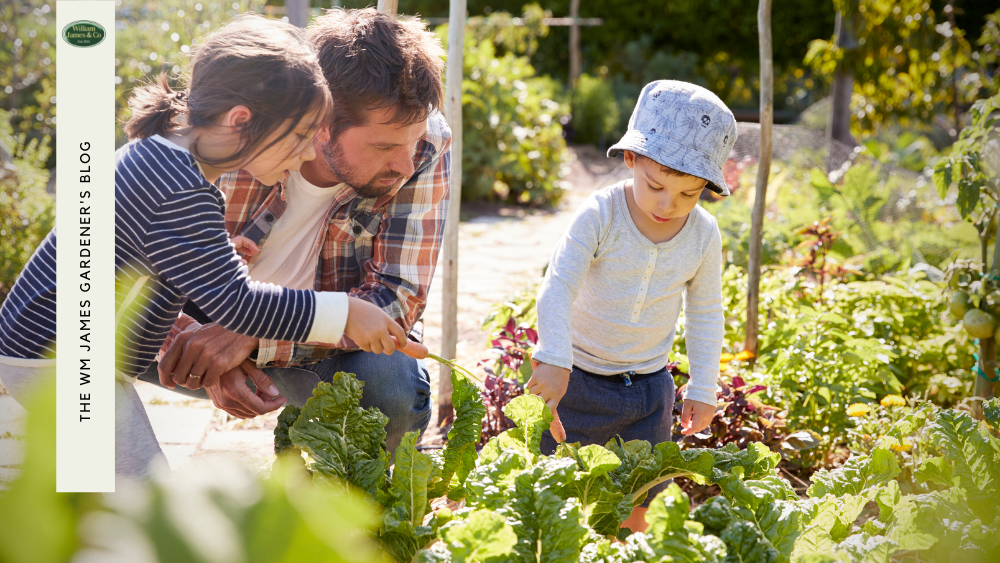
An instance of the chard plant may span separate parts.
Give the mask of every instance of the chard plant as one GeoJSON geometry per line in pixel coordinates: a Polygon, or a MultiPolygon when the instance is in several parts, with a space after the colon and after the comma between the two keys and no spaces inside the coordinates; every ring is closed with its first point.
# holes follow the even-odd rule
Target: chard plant
{"type": "Polygon", "coordinates": [[[774,472],[780,456],[758,442],[741,451],[736,447],[679,449],[678,444],[615,440],[605,445],[562,444],[553,457],[540,454],[540,438],[553,416],[538,396],[517,396],[504,409],[515,425],[476,451],[484,411],[477,387],[454,371],[456,418],[446,448],[428,455],[416,450],[417,433],[409,433],[395,452],[395,465],[390,467],[377,412],[359,408],[362,386],[351,374],[338,373],[331,384],[321,384],[304,408],[286,407],[275,433],[276,449],[303,461],[315,481],[367,499],[381,509],[381,517],[371,533],[390,557],[400,562],[561,563],[695,562],[794,563],[817,561],[888,563],[895,561],[953,561],[986,563],[1000,547],[1000,439],[1000,399],[986,404],[986,422],[977,422],[964,411],[921,409],[897,420],[868,454],[852,456],[842,467],[816,472],[804,498],[774,472]],[[674,483],[650,502],[645,533],[619,528],[654,486],[680,476],[719,487],[723,493],[691,511],[690,500],[674,483]],[[925,435],[927,456],[914,473],[926,492],[906,495],[897,484],[900,468],[894,449],[915,432],[925,435]],[[444,497],[457,502],[449,509],[432,510],[431,501],[444,497]],[[879,516],[866,519],[865,507],[875,502],[879,516]]]}

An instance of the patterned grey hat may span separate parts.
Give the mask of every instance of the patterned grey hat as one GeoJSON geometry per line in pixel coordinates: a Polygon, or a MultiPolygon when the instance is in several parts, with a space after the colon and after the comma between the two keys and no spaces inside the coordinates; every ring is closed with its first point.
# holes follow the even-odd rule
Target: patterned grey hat
{"type": "Polygon", "coordinates": [[[609,157],[617,156],[621,151],[630,150],[676,170],[708,180],[710,189],[724,196],[731,195],[723,175],[723,166],[735,143],[737,136],[736,121],[732,113],[718,97],[707,89],[690,83],[668,80],[651,82],[643,88],[628,125],[628,130],[621,140],[607,151],[609,157]]]}

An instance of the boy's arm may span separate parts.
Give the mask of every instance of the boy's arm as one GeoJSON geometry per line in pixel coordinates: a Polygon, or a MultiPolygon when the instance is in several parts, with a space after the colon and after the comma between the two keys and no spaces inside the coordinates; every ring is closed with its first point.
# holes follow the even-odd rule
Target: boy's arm
{"type": "Polygon", "coordinates": [[[688,282],[685,294],[684,313],[685,338],[691,379],[685,390],[685,398],[711,405],[717,404],[716,392],[722,343],[724,339],[724,318],[721,294],[721,235],[713,221],[714,233],[695,276],[688,282]]]}
{"type": "Polygon", "coordinates": [[[569,370],[573,365],[572,340],[572,307],[584,277],[596,255],[601,231],[601,211],[597,199],[591,196],[578,210],[566,232],[553,251],[546,273],[537,295],[539,342],[532,356],[540,362],[569,370]]]}

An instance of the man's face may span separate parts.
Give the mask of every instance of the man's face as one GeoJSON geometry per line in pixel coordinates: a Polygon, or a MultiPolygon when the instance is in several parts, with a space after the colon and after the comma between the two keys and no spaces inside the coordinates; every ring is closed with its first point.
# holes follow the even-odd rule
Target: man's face
{"type": "Polygon", "coordinates": [[[408,125],[386,123],[394,116],[394,108],[380,110],[368,110],[365,125],[350,128],[341,133],[337,139],[332,139],[322,145],[321,154],[336,176],[356,191],[361,197],[376,198],[396,191],[414,174],[413,157],[417,143],[427,130],[427,120],[408,125]]]}

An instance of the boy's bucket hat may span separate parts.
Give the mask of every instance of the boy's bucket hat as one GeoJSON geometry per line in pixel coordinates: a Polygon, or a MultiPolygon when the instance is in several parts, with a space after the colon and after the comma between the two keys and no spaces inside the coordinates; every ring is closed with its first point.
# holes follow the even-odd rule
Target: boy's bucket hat
{"type": "Polygon", "coordinates": [[[628,125],[628,130],[621,140],[608,150],[608,157],[616,157],[621,151],[630,150],[676,170],[707,180],[709,188],[723,196],[731,195],[723,174],[723,166],[735,143],[737,136],[736,121],[732,113],[716,95],[703,87],[681,81],[661,80],[650,83],[643,88],[628,125]]]}

